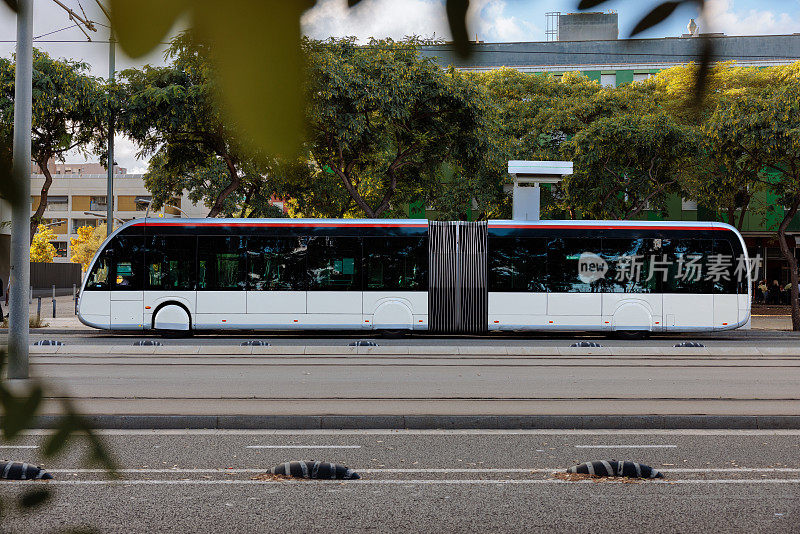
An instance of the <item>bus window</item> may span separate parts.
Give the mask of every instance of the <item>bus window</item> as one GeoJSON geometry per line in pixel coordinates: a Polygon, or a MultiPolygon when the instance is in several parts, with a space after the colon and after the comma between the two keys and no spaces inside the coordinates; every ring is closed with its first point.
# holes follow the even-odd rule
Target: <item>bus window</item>
{"type": "Polygon", "coordinates": [[[111,248],[113,253],[111,289],[119,291],[141,291],[143,286],[142,279],[143,252],[144,238],[140,236],[116,236],[112,242],[111,248]]]}
{"type": "Polygon", "coordinates": [[[199,236],[198,241],[198,263],[199,267],[198,284],[198,290],[222,291],[229,290],[246,290],[245,272],[246,260],[246,251],[243,245],[244,238],[237,236],[199,236]]]}
{"type": "Polygon", "coordinates": [[[385,290],[425,291],[427,289],[428,261],[427,239],[418,237],[366,237],[363,241],[366,276],[366,290],[378,291],[385,290]]]}
{"type": "Polygon", "coordinates": [[[582,280],[580,269],[582,256],[589,254],[600,255],[600,240],[591,238],[570,238],[558,237],[549,239],[547,246],[547,255],[548,291],[555,293],[581,293],[600,292],[606,290],[603,286],[605,278],[600,278],[588,281],[582,280]]]}
{"type": "Polygon", "coordinates": [[[489,240],[488,261],[488,283],[489,291],[496,292],[545,292],[547,285],[547,263],[546,240],[542,238],[510,238],[494,237],[489,240]]]}
{"type": "Polygon", "coordinates": [[[308,242],[307,260],[308,290],[331,291],[361,291],[361,243],[359,237],[311,237],[308,242]]]}
{"type": "Polygon", "coordinates": [[[710,294],[713,290],[713,284],[708,278],[708,259],[713,253],[713,239],[662,239],[662,248],[670,264],[667,280],[662,284],[661,293],[685,293],[710,294]]]}
{"type": "Polygon", "coordinates": [[[148,246],[146,252],[146,283],[145,288],[149,290],[195,290],[195,280],[196,238],[189,236],[154,236],[148,239],[148,246]]]}
{"type": "Polygon", "coordinates": [[[715,238],[713,245],[713,254],[708,259],[708,272],[713,292],[719,294],[726,294],[747,293],[747,275],[744,266],[744,258],[738,239],[735,244],[724,238],[715,238]],[[739,262],[743,263],[739,269],[739,262]]]}
{"type": "Polygon", "coordinates": [[[138,236],[116,236],[101,254],[94,266],[87,280],[86,289],[91,290],[138,291],[142,290],[142,281],[141,277],[143,256],[142,252],[143,238],[138,236]]]}
{"type": "Polygon", "coordinates": [[[95,263],[87,279],[85,286],[85,290],[104,291],[109,290],[109,280],[111,260],[111,250],[108,248],[102,252],[102,253],[95,263]]]}
{"type": "Polygon", "coordinates": [[[302,238],[296,237],[286,237],[270,238],[250,237],[247,241],[247,273],[248,289],[258,291],[305,291],[305,261],[306,247],[302,238]]]}
{"type": "Polygon", "coordinates": [[[667,268],[668,264],[662,250],[662,240],[646,238],[603,238],[601,258],[607,263],[607,274],[598,282],[603,292],[620,293],[651,293],[656,292],[659,285],[668,275],[667,268]]]}

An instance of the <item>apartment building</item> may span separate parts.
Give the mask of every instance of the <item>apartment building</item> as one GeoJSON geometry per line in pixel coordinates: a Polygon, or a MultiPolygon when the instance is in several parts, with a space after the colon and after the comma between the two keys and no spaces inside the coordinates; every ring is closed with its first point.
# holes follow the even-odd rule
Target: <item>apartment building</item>
{"type": "MultiPolygon", "coordinates": [[[[101,165],[96,163],[74,164],[58,164],[51,162],[48,167],[53,177],[53,182],[48,193],[47,206],[43,214],[43,222],[51,226],[57,237],[53,243],[57,251],[56,262],[68,262],[71,256],[70,239],[77,237],[77,229],[83,226],[93,227],[105,223],[107,207],[107,173],[101,165]]],[[[129,174],[126,169],[115,166],[114,177],[114,208],[115,226],[146,215],[152,197],[145,186],[142,174],[129,174]]],[[[174,198],[166,209],[155,214],[151,211],[150,216],[161,214],[167,217],[206,217],[208,210],[204,205],[196,205],[183,198],[174,198]]],[[[35,167],[31,176],[31,214],[39,207],[41,189],[46,177],[35,167]]],[[[2,254],[2,244],[0,240],[0,254],[2,254]]]]}

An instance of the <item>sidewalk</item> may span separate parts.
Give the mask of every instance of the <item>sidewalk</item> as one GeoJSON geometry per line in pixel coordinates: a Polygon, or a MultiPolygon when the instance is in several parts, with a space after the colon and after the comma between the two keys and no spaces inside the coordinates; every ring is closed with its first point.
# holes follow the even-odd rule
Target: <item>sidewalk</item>
{"type": "MultiPolygon", "coordinates": [[[[30,333],[37,334],[76,334],[96,332],[100,332],[100,330],[85,326],[78,320],[77,316],[68,314],[60,315],[55,319],[48,318],[52,316],[42,313],[42,320],[48,326],[38,329],[32,329],[30,333]]],[[[792,331],[791,315],[780,315],[770,314],[768,315],[753,315],[751,326],[752,330],[792,331]]],[[[6,329],[0,329],[0,334],[6,333],[6,329]]],[[[50,308],[50,314],[52,314],[52,308],[50,308]]],[[[35,316],[35,309],[33,313],[35,316]]]]}

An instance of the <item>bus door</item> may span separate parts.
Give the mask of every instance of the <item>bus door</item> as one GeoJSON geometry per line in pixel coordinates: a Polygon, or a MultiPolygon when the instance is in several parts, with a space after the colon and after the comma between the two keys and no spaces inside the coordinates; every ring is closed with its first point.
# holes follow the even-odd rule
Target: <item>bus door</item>
{"type": "Polygon", "coordinates": [[[608,330],[659,331],[663,329],[663,298],[661,287],[668,274],[669,262],[664,256],[661,239],[643,238],[623,238],[610,237],[602,239],[602,257],[606,264],[607,271],[602,280],[603,294],[602,311],[603,315],[602,328],[608,330]]]}
{"type": "Polygon", "coordinates": [[[601,325],[602,298],[603,284],[606,274],[600,267],[604,264],[600,256],[599,239],[556,236],[548,239],[547,248],[548,293],[547,298],[547,327],[558,329],[583,329],[590,330],[599,329],[601,325]]]}
{"type": "Polygon", "coordinates": [[[114,268],[110,282],[111,289],[110,296],[110,325],[112,330],[141,330],[143,326],[143,290],[142,281],[143,250],[144,238],[140,236],[116,236],[111,246],[114,263],[114,268]]]}
{"type": "Polygon", "coordinates": [[[195,328],[242,328],[247,326],[246,238],[241,236],[199,236],[197,242],[197,270],[195,328]]]}
{"type": "Polygon", "coordinates": [[[364,322],[362,311],[361,262],[362,257],[361,238],[353,236],[317,236],[308,238],[307,257],[308,290],[307,294],[307,324],[323,328],[352,328],[357,325],[369,327],[369,323],[364,322]]]}
{"type": "Polygon", "coordinates": [[[306,313],[305,268],[306,244],[305,238],[294,236],[264,237],[257,236],[247,238],[247,276],[248,286],[246,307],[248,318],[254,325],[267,328],[280,328],[302,326],[306,313]]]}

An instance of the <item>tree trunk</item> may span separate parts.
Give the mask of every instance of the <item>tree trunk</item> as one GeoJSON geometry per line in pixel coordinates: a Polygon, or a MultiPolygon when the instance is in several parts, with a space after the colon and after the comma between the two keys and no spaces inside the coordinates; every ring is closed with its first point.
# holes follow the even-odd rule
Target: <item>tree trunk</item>
{"type": "Polygon", "coordinates": [[[727,214],[728,224],[732,226],[735,226],[735,215],[736,207],[734,204],[733,206],[729,206],[727,210],[727,214]]]}
{"type": "Polygon", "coordinates": [[[36,161],[44,174],[45,178],[40,194],[40,200],[36,212],[31,216],[30,227],[30,236],[31,244],[36,233],[43,214],[47,206],[49,189],[52,184],[53,179],[49,169],[47,167],[47,159],[45,159],[43,165],[41,161],[36,161]]]}
{"type": "Polygon", "coordinates": [[[335,166],[331,166],[331,167],[340,179],[353,200],[364,212],[367,218],[375,218],[375,213],[359,193],[357,189],[353,184],[347,174],[335,166]]]}
{"type": "Polygon", "coordinates": [[[800,306],[798,303],[798,269],[797,260],[794,255],[794,250],[790,250],[786,241],[786,230],[792,220],[797,213],[800,206],[800,194],[797,194],[792,200],[792,204],[789,210],[785,215],[779,227],[778,232],[779,243],[782,254],[789,264],[791,289],[790,294],[791,306],[792,326],[794,331],[800,331],[800,306]]]}
{"type": "Polygon", "coordinates": [[[397,183],[397,176],[395,171],[391,166],[388,172],[390,179],[390,184],[381,202],[378,207],[375,211],[374,217],[380,217],[382,213],[386,211],[389,207],[390,201],[394,194],[396,189],[397,183]]]}
{"type": "Polygon", "coordinates": [[[217,217],[222,211],[224,206],[224,202],[229,195],[239,188],[241,181],[234,163],[232,159],[229,155],[224,155],[223,158],[228,168],[231,179],[230,183],[221,191],[207,216],[209,218],[217,217]]]}
{"type": "Polygon", "coordinates": [[[738,224],[736,226],[737,230],[742,231],[743,223],[744,223],[746,214],[749,207],[750,200],[750,196],[748,199],[746,203],[742,206],[738,224]]]}

